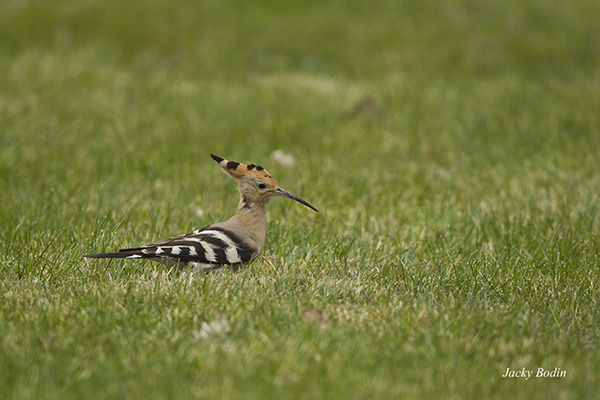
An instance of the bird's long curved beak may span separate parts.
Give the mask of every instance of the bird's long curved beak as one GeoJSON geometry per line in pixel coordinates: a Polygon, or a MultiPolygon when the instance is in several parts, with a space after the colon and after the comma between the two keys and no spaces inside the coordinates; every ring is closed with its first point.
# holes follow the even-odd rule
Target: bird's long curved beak
{"type": "Polygon", "coordinates": [[[276,189],[278,190],[272,191],[273,195],[289,198],[294,200],[308,207],[317,212],[319,212],[316,208],[306,201],[290,192],[281,188],[276,189]]]}

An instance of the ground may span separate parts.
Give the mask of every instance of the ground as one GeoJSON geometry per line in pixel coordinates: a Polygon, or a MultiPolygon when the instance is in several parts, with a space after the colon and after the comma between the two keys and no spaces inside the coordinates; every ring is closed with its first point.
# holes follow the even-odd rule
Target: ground
{"type": "Polygon", "coordinates": [[[599,4],[594,1],[377,1],[202,2],[170,1],[7,1],[0,4],[0,394],[13,399],[128,398],[311,398],[334,399],[365,398],[530,398],[579,399],[595,397],[600,389],[600,317],[598,304],[600,237],[600,87],[599,4]],[[238,202],[234,181],[219,170],[209,153],[232,160],[263,165],[286,188],[319,208],[320,214],[283,198],[269,205],[269,225],[264,257],[241,270],[205,275],[170,270],[152,262],[87,260],[81,255],[135,246],[191,231],[234,214],[238,202]],[[535,371],[530,379],[502,377],[508,369],[535,371]],[[534,377],[538,369],[566,371],[565,377],[534,377]]]}

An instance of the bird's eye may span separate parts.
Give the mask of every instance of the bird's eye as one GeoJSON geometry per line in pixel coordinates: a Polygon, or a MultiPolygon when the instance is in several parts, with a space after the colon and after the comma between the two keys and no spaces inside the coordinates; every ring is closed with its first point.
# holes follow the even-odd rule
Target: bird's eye
{"type": "Polygon", "coordinates": [[[267,188],[265,187],[267,186],[263,183],[260,183],[258,186],[258,188],[263,189],[267,188]]]}

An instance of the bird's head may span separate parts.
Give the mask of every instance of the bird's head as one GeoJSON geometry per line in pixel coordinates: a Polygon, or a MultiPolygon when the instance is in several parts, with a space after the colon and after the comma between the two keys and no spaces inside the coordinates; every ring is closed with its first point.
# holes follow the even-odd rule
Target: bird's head
{"type": "Polygon", "coordinates": [[[238,188],[246,204],[263,203],[267,203],[271,198],[277,196],[286,197],[297,201],[318,212],[316,208],[301,198],[280,187],[277,182],[262,166],[251,164],[247,165],[233,161],[229,161],[213,154],[211,156],[223,169],[226,172],[238,181],[238,188]]]}

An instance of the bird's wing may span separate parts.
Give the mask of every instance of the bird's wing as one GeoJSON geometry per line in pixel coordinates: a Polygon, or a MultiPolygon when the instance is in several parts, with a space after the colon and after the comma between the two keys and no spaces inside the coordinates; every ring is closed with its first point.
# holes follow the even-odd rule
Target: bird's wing
{"type": "Polygon", "coordinates": [[[245,263],[251,260],[256,253],[251,247],[232,232],[222,228],[209,226],[187,234],[167,239],[137,248],[123,249],[116,253],[91,254],[86,256],[92,258],[132,258],[149,259],[179,262],[185,264],[197,264],[203,268],[207,266],[218,266],[245,263]]]}

